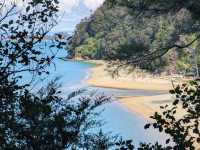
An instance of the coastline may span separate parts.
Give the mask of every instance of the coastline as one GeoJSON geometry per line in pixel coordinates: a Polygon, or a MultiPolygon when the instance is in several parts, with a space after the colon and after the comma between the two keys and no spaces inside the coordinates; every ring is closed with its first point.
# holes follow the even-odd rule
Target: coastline
{"type": "Polygon", "coordinates": [[[137,114],[145,119],[149,120],[150,118],[150,116],[154,115],[155,112],[160,112],[160,106],[163,105],[169,104],[172,100],[172,98],[170,94],[160,94],[162,95],[148,96],[130,97],[119,97],[119,104],[126,108],[129,112],[137,114]]]}
{"type": "MultiPolygon", "coordinates": [[[[90,86],[102,87],[115,89],[134,90],[155,91],[158,93],[152,96],[139,96],[121,96],[115,97],[118,99],[117,103],[123,108],[127,111],[135,115],[135,114],[142,118],[143,119],[149,122],[152,122],[152,119],[150,119],[150,116],[154,115],[155,112],[161,113],[161,111],[160,106],[164,106],[167,104],[171,104],[174,98],[169,94],[169,90],[173,88],[173,85],[175,86],[175,85],[180,84],[186,81],[187,80],[177,80],[172,83],[170,79],[163,78],[159,78],[145,77],[134,79],[127,79],[131,76],[124,77],[120,77],[119,81],[118,78],[114,79],[105,71],[106,64],[104,61],[88,60],[90,61],[80,60],[75,60],[77,61],[81,61],[87,63],[93,64],[95,66],[93,66],[87,70],[87,77],[84,82],[90,86]],[[158,92],[165,93],[163,94],[158,94],[160,93],[158,92]]],[[[180,107],[178,107],[178,110],[176,114],[177,117],[181,117],[186,112],[180,107]]],[[[199,145],[195,145],[195,147],[199,147],[199,145]]]]}
{"type": "Polygon", "coordinates": [[[105,72],[106,66],[106,62],[105,62],[101,60],[91,60],[85,62],[96,64],[95,66],[89,69],[90,75],[86,83],[91,86],[97,87],[108,88],[118,89],[131,90],[155,91],[165,93],[152,96],[138,96],[140,97],[135,96],[121,97],[116,97],[119,99],[118,103],[129,111],[133,113],[135,113],[145,118],[145,119],[149,119],[149,116],[153,115],[156,111],[160,112],[160,105],[165,105],[171,103],[173,99],[169,93],[169,90],[173,88],[173,84],[175,85],[180,83],[182,81],[178,82],[178,81],[172,83],[172,81],[168,78],[169,79],[161,78],[155,78],[148,76],[145,77],[141,75],[139,75],[136,77],[132,75],[132,74],[119,76],[118,78],[112,78],[112,77],[106,70],[105,72]]]}
{"type": "MultiPolygon", "coordinates": [[[[144,73],[132,74],[127,74],[123,72],[121,75],[115,78],[114,78],[106,71],[105,70],[107,66],[106,62],[101,60],[92,60],[90,61],[85,61],[96,65],[89,70],[90,72],[90,76],[88,80],[87,81],[88,84],[92,86],[99,87],[109,88],[129,90],[145,90],[156,91],[160,91],[168,93],[169,90],[173,88],[172,80],[168,78],[160,77],[155,78],[147,74],[145,77],[144,73]]],[[[173,82],[174,84],[178,84],[177,81],[175,82],[173,82]]]]}

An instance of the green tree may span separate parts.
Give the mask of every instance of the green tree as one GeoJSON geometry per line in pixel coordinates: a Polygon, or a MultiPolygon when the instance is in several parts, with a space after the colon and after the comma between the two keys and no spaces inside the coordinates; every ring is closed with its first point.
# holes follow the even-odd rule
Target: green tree
{"type": "MultiPolygon", "coordinates": [[[[125,61],[129,64],[135,64],[146,61],[148,62],[161,57],[166,54],[170,50],[179,49],[183,49],[188,47],[192,45],[196,41],[200,38],[199,33],[199,9],[198,11],[199,1],[194,0],[190,1],[186,1],[182,2],[178,0],[165,1],[161,0],[157,1],[145,0],[124,0],[126,1],[118,0],[107,0],[107,4],[112,7],[119,6],[124,6],[130,8],[131,14],[135,17],[135,21],[142,22],[142,20],[148,20],[150,17],[152,21],[147,24],[146,23],[146,27],[151,26],[158,26],[159,22],[153,19],[158,18],[163,18],[167,24],[167,28],[171,28],[170,32],[163,32],[162,38],[167,37],[162,43],[162,45],[158,45],[155,47],[150,43],[149,50],[144,53],[143,56],[137,57],[134,56],[133,52],[133,58],[125,61]],[[180,43],[180,38],[185,35],[189,35],[192,34],[196,34],[196,37],[192,39],[186,43],[180,43]]],[[[157,37],[152,37],[153,42],[157,37]]]]}
{"type": "MultiPolygon", "coordinates": [[[[200,88],[200,80],[194,80],[196,81],[191,81],[186,84],[179,85],[169,92],[173,95],[174,99],[173,104],[161,106],[161,113],[156,112],[151,118],[155,121],[150,124],[146,124],[144,128],[147,129],[152,127],[160,132],[163,132],[170,137],[166,140],[166,146],[161,145],[158,143],[154,144],[150,144],[142,143],[140,145],[139,150],[183,150],[188,149],[193,150],[199,148],[200,138],[200,110],[200,104],[199,102],[200,96],[199,92],[200,88]],[[181,116],[177,115],[177,114],[180,109],[183,109],[184,111],[181,116]]],[[[132,145],[132,141],[124,141],[122,140],[115,144],[121,149],[126,150],[133,150],[134,146],[132,145]]]]}
{"type": "Polygon", "coordinates": [[[85,58],[93,58],[97,57],[99,51],[100,51],[99,47],[99,43],[98,40],[97,40],[94,38],[89,38],[80,46],[75,48],[75,55],[79,57],[79,56],[85,58]]]}
{"type": "Polygon", "coordinates": [[[179,55],[179,58],[176,63],[178,70],[183,73],[184,76],[186,76],[188,72],[190,73],[192,72],[191,68],[192,68],[191,58],[192,58],[191,54],[189,52],[181,51],[179,55]]]}
{"type": "MultiPolygon", "coordinates": [[[[161,45],[155,45],[156,47],[150,43],[149,48],[143,55],[138,55],[136,58],[134,53],[130,56],[128,60],[124,60],[126,64],[135,64],[148,62],[156,59],[161,57],[166,54],[169,50],[182,49],[190,49],[190,46],[194,46],[195,42],[200,38],[199,33],[199,9],[200,2],[195,0],[185,1],[173,0],[169,1],[161,0],[156,1],[146,0],[111,0],[106,2],[112,7],[114,5],[125,6],[131,9],[131,14],[140,20],[148,20],[150,17],[154,22],[153,18],[161,17],[165,17],[165,19],[171,18],[172,20],[173,29],[170,35],[168,35],[169,31],[167,32],[162,32],[161,36],[162,37],[158,36],[161,40],[164,38],[161,45]],[[182,41],[182,37],[186,37],[192,34],[196,36],[188,41],[182,41]]],[[[196,149],[199,145],[200,139],[199,128],[200,130],[199,121],[200,116],[199,111],[199,97],[200,91],[199,80],[195,80],[183,85],[175,87],[169,92],[174,95],[174,100],[171,105],[161,106],[162,113],[155,112],[157,113],[150,117],[156,121],[151,124],[144,125],[146,129],[151,126],[159,131],[169,135],[169,139],[166,140],[166,144],[169,145],[165,147],[157,143],[155,144],[141,144],[140,149],[149,149],[164,150],[173,149],[177,150],[184,149],[196,149]],[[185,111],[180,118],[176,115],[179,110],[179,108],[185,110],[185,111]]],[[[119,145],[121,145],[120,149],[133,149],[133,147],[130,148],[130,142],[122,141],[121,144],[117,143],[119,145]]],[[[155,26],[160,22],[155,22],[155,26]]],[[[145,43],[141,44],[144,48],[145,43]]],[[[153,41],[157,38],[155,37],[153,37],[153,41]]]]}
{"type": "MultiPolygon", "coordinates": [[[[177,66],[180,71],[185,72],[184,74],[186,74],[188,73],[196,77],[199,77],[199,67],[200,63],[199,46],[199,40],[196,40],[195,42],[188,47],[184,49],[179,49],[178,52],[179,57],[178,58],[177,62],[177,66]]],[[[187,43],[193,39],[197,38],[195,34],[191,34],[193,35],[188,35],[186,36],[182,39],[184,43],[187,43]]]]}
{"type": "MultiPolygon", "coordinates": [[[[179,39],[179,35],[178,31],[182,32],[186,27],[182,25],[182,21],[186,23],[191,17],[185,9],[177,14],[167,15],[169,14],[159,15],[138,15],[134,14],[130,6],[117,4],[118,0],[111,8],[108,4],[109,0],[107,0],[101,7],[94,12],[89,18],[85,19],[77,26],[76,31],[72,38],[71,47],[71,51],[75,51],[77,47],[82,47],[86,42],[88,38],[94,38],[99,41],[101,55],[97,58],[105,59],[111,61],[115,61],[112,65],[116,64],[116,60],[120,62],[123,69],[124,65],[130,64],[139,67],[148,71],[155,72],[160,72],[164,71],[169,72],[172,64],[174,65],[176,61],[176,51],[171,51],[170,55],[166,55],[163,57],[156,57],[156,60],[151,58],[147,59],[140,59],[141,63],[138,59],[145,55],[152,54],[157,50],[161,48],[172,44],[179,39]],[[132,47],[136,44],[137,49],[132,47]],[[139,63],[131,63],[134,61],[139,63]],[[128,60],[125,56],[128,55],[128,60]],[[133,46],[130,46],[132,42],[133,46]],[[143,60],[149,60],[147,61],[141,61],[143,60]]],[[[188,28],[191,24],[189,22],[187,26],[188,28]]],[[[158,51],[160,53],[164,53],[164,51],[158,51]]],[[[96,55],[93,59],[97,59],[96,55]]],[[[80,51],[84,51],[82,48],[80,51]]],[[[171,70],[175,70],[175,66],[174,68],[171,70]]],[[[156,56],[158,53],[155,53],[156,56]]]]}
{"type": "Polygon", "coordinates": [[[81,90],[71,93],[67,98],[63,99],[60,95],[59,86],[56,79],[51,82],[46,86],[37,91],[34,91],[36,78],[44,77],[48,77],[48,68],[53,62],[55,58],[55,55],[60,48],[64,48],[66,45],[62,36],[58,34],[49,39],[48,34],[55,25],[57,25],[58,5],[59,4],[57,0],[35,0],[26,2],[22,1],[24,6],[19,8],[16,3],[9,1],[3,1],[0,5],[0,86],[0,149],[5,150],[44,150],[79,149],[83,149],[88,147],[88,143],[90,143],[90,150],[94,147],[102,147],[106,149],[113,143],[109,140],[103,141],[104,138],[111,139],[102,133],[95,133],[90,130],[100,124],[96,118],[98,116],[97,107],[109,101],[109,97],[96,95],[80,96],[85,91],[81,90]],[[31,76],[30,81],[24,80],[27,75],[31,76]],[[103,142],[95,142],[98,138],[103,142]],[[48,41],[51,45],[47,44],[48,41]]]}

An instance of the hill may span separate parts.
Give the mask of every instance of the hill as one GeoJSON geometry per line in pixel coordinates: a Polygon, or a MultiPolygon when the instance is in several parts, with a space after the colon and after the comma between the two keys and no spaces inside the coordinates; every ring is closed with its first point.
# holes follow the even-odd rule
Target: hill
{"type": "MultiPolygon", "coordinates": [[[[178,14],[171,15],[165,15],[157,17],[151,17],[147,16],[146,18],[135,17],[136,15],[131,14],[131,9],[124,6],[118,6],[110,7],[106,2],[99,8],[88,18],[83,19],[77,26],[73,37],[70,46],[71,54],[75,57],[81,57],[87,59],[93,59],[122,60],[132,59],[136,56],[142,55],[146,53],[150,50],[159,48],[169,44],[173,41],[185,42],[185,37],[182,41],[178,38],[180,34],[176,32],[176,30],[180,32],[189,26],[189,24],[185,26],[181,26],[183,22],[187,22],[188,18],[190,18],[188,12],[182,9],[178,14]]],[[[152,72],[165,72],[171,74],[171,73],[188,72],[188,68],[191,68],[190,56],[192,58],[192,54],[187,53],[187,50],[181,50],[177,49],[169,52],[165,56],[146,64],[144,63],[139,65],[140,68],[145,69],[152,72]]]]}

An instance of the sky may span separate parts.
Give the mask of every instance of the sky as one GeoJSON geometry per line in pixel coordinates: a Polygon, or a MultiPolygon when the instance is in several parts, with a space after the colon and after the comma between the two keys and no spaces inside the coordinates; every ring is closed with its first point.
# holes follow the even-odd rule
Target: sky
{"type": "Polygon", "coordinates": [[[105,1],[103,0],[60,0],[60,18],[58,26],[53,29],[53,32],[68,32],[70,33],[74,31],[76,26],[80,21],[86,17],[90,16],[92,12],[93,12],[105,1]]]}
{"type": "MultiPolygon", "coordinates": [[[[52,31],[52,33],[62,32],[66,32],[71,33],[75,30],[76,25],[83,19],[86,17],[88,17],[106,0],[59,0],[60,4],[59,5],[59,14],[58,23],[59,23],[52,31]]],[[[20,7],[24,7],[29,0],[6,0],[6,5],[8,5],[14,2],[15,3],[20,7]]],[[[0,0],[0,4],[2,0],[0,0]]]]}

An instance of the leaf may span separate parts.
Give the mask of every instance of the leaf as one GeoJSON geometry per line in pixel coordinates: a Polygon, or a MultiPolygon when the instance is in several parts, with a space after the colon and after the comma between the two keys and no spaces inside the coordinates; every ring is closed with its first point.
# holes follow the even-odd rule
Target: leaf
{"type": "Polygon", "coordinates": [[[159,130],[160,133],[161,131],[162,133],[163,129],[160,125],[159,130]]]}
{"type": "Polygon", "coordinates": [[[179,102],[180,101],[176,99],[173,103],[173,105],[177,105],[179,102]]]}
{"type": "Polygon", "coordinates": [[[59,1],[58,0],[54,0],[55,3],[58,4],[59,4],[59,1]]]}
{"type": "Polygon", "coordinates": [[[10,20],[9,23],[9,25],[13,24],[13,20],[10,20]]]}
{"type": "Polygon", "coordinates": [[[200,138],[197,138],[197,143],[200,143],[200,138]]]}
{"type": "Polygon", "coordinates": [[[3,24],[2,27],[7,28],[8,28],[8,24],[3,24]]]}
{"type": "Polygon", "coordinates": [[[69,94],[67,98],[67,100],[69,100],[79,95],[80,95],[86,91],[85,89],[82,89],[75,91],[69,94]]]}
{"type": "Polygon", "coordinates": [[[131,144],[132,142],[132,140],[128,140],[127,139],[126,144],[131,144]]]}
{"type": "Polygon", "coordinates": [[[118,142],[115,144],[118,146],[122,145],[118,142]]]}
{"type": "Polygon", "coordinates": [[[146,124],[144,127],[144,129],[148,129],[151,125],[152,124],[146,124]]]}
{"type": "Polygon", "coordinates": [[[171,146],[167,146],[166,149],[167,150],[172,150],[172,147],[171,146]]]}
{"type": "Polygon", "coordinates": [[[29,5],[26,9],[26,12],[29,12],[30,11],[30,7],[29,5]]]}
{"type": "Polygon", "coordinates": [[[170,90],[169,93],[171,94],[175,94],[175,91],[174,90],[170,90]]]}
{"type": "Polygon", "coordinates": [[[164,109],[164,106],[160,106],[160,109],[164,109]]]}
{"type": "Polygon", "coordinates": [[[171,139],[167,139],[166,142],[166,144],[169,144],[170,140],[171,139]]]}
{"type": "Polygon", "coordinates": [[[61,39],[62,39],[62,35],[60,34],[58,34],[58,38],[61,39]]]}

